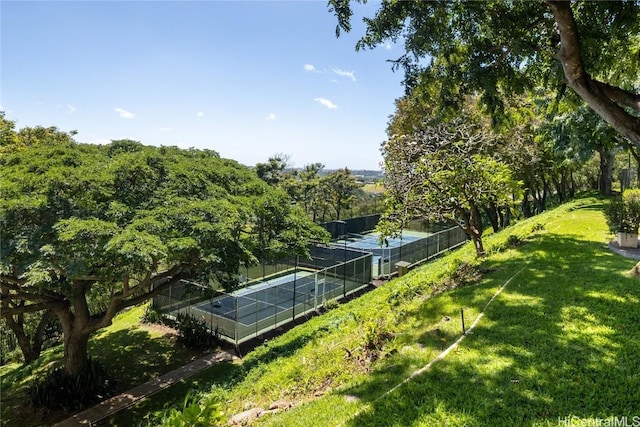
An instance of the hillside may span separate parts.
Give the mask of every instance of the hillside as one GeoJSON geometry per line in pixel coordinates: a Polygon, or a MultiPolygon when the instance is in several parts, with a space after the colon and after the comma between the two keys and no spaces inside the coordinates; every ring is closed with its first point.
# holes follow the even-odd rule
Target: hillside
{"type": "MultiPolygon", "coordinates": [[[[222,402],[225,419],[251,408],[266,408],[275,403],[294,407],[255,420],[261,425],[286,426],[373,425],[557,425],[559,418],[599,419],[632,415],[640,396],[640,314],[637,309],[640,293],[636,280],[624,275],[635,263],[609,252],[605,244],[608,237],[598,199],[582,199],[518,224],[486,239],[489,256],[480,264],[474,263],[469,247],[453,253],[289,331],[247,355],[242,363],[216,369],[217,375],[196,379],[201,390],[214,389],[204,399],[222,402]],[[433,359],[461,335],[460,308],[464,308],[466,326],[471,324],[500,287],[510,280],[508,285],[486,310],[483,318],[457,349],[432,368],[388,394],[390,390],[433,359]]],[[[133,409],[128,416],[140,417],[154,405],[133,409]]]]}

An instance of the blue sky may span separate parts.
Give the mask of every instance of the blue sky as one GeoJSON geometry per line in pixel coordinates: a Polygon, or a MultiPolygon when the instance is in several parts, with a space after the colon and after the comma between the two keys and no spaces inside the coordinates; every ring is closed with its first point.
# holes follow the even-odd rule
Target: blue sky
{"type": "MultiPolygon", "coordinates": [[[[1,1],[1,61],[0,102],[8,117],[17,122],[17,127],[43,125],[78,131],[78,142],[106,143],[113,139],[131,138],[149,144],[212,149],[250,166],[276,153],[290,154],[293,165],[300,167],[311,162],[323,162],[327,168],[379,169],[380,149],[389,115],[394,111],[394,100],[403,94],[401,72],[393,72],[387,60],[401,56],[400,46],[386,45],[372,50],[355,52],[355,43],[364,30],[357,17],[352,32],[335,38],[336,21],[324,1],[211,1],[182,2],[164,1],[67,1],[1,1]]],[[[377,6],[371,3],[359,8],[359,15],[374,12],[377,6]]]]}

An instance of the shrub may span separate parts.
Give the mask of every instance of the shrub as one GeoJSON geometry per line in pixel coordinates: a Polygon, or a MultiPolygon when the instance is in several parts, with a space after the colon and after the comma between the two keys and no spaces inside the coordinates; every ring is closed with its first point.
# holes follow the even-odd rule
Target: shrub
{"type": "Polygon", "coordinates": [[[334,309],[339,306],[339,302],[335,299],[325,299],[323,303],[323,306],[326,311],[328,311],[334,309]]]}
{"type": "Polygon", "coordinates": [[[213,331],[209,330],[205,322],[196,318],[190,314],[181,312],[177,314],[175,324],[176,322],[175,328],[178,332],[179,336],[179,340],[186,348],[205,349],[216,347],[220,342],[219,336],[217,328],[213,331]]]}
{"type": "Polygon", "coordinates": [[[507,246],[511,248],[514,248],[519,246],[523,244],[524,243],[523,239],[516,235],[512,234],[508,236],[507,241],[507,246]]]}
{"type": "Polygon", "coordinates": [[[604,212],[607,224],[612,233],[619,233],[617,232],[636,234],[640,225],[640,189],[628,189],[623,192],[622,197],[617,197],[610,201],[604,208],[604,212]]]}
{"type": "Polygon", "coordinates": [[[531,232],[543,231],[545,228],[544,224],[537,222],[532,226],[531,232]]]}
{"type": "Polygon", "coordinates": [[[183,407],[181,411],[174,408],[165,411],[155,412],[152,419],[148,418],[148,426],[155,425],[163,427],[182,427],[186,426],[193,427],[203,427],[221,425],[224,420],[223,406],[219,398],[215,395],[203,396],[196,394],[191,390],[187,394],[183,403],[183,407]]]}
{"type": "Polygon", "coordinates": [[[113,394],[115,390],[115,383],[110,377],[102,364],[89,358],[88,363],[88,369],[83,373],[76,375],[67,375],[62,367],[54,369],[43,380],[32,383],[28,390],[29,403],[36,408],[42,408],[50,410],[77,410],[99,401],[113,394]]]}
{"type": "Polygon", "coordinates": [[[148,305],[145,310],[141,320],[142,323],[153,324],[157,324],[166,325],[166,321],[163,315],[152,305],[148,305]]]}

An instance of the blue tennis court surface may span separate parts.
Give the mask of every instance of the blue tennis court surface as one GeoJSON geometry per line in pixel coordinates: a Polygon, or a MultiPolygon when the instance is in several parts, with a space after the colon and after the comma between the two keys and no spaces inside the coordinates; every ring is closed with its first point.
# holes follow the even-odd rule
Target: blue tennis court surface
{"type": "Polygon", "coordinates": [[[336,283],[319,280],[316,284],[316,273],[302,270],[279,277],[259,282],[231,293],[200,304],[192,308],[192,310],[218,315],[241,323],[246,326],[251,325],[294,307],[315,305],[316,289],[319,297],[343,287],[343,283],[336,283]]]}
{"type": "Polygon", "coordinates": [[[347,248],[364,250],[394,248],[399,247],[405,244],[425,238],[429,234],[425,233],[419,233],[423,235],[409,234],[401,236],[403,237],[393,238],[390,237],[386,239],[386,244],[380,242],[380,237],[379,233],[371,233],[363,235],[351,234],[345,239],[334,241],[335,246],[346,245],[347,248]]]}

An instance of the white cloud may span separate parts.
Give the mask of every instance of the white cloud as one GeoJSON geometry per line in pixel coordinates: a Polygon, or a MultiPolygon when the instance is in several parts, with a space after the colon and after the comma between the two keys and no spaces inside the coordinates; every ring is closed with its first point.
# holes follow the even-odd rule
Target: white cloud
{"type": "Polygon", "coordinates": [[[323,98],[314,98],[314,102],[315,101],[325,106],[329,109],[337,109],[338,107],[331,101],[327,99],[323,98]]]}
{"type": "Polygon", "coordinates": [[[334,68],[333,71],[336,74],[340,76],[351,78],[351,80],[355,82],[356,80],[356,78],[353,71],[347,71],[336,68],[334,68]]]}
{"type": "Polygon", "coordinates": [[[119,107],[114,109],[115,112],[119,113],[119,114],[121,118],[130,119],[134,118],[136,114],[135,114],[124,109],[119,107]]]}
{"type": "Polygon", "coordinates": [[[392,46],[390,42],[388,42],[384,44],[384,48],[387,50],[391,50],[392,48],[392,46]]]}
{"type": "Polygon", "coordinates": [[[197,112],[197,117],[203,117],[204,115],[204,113],[202,112],[197,112]]]}
{"type": "Polygon", "coordinates": [[[174,130],[174,128],[168,127],[163,127],[159,128],[159,131],[164,132],[169,132],[174,130]]]}
{"type": "Polygon", "coordinates": [[[310,64],[304,64],[304,70],[310,72],[317,72],[314,65],[310,64]]]}
{"type": "Polygon", "coordinates": [[[70,114],[74,113],[76,110],[76,108],[69,104],[67,104],[67,106],[69,113],[70,114]]]}
{"type": "Polygon", "coordinates": [[[265,118],[268,120],[272,121],[276,120],[276,116],[275,113],[271,113],[265,118]]]}

